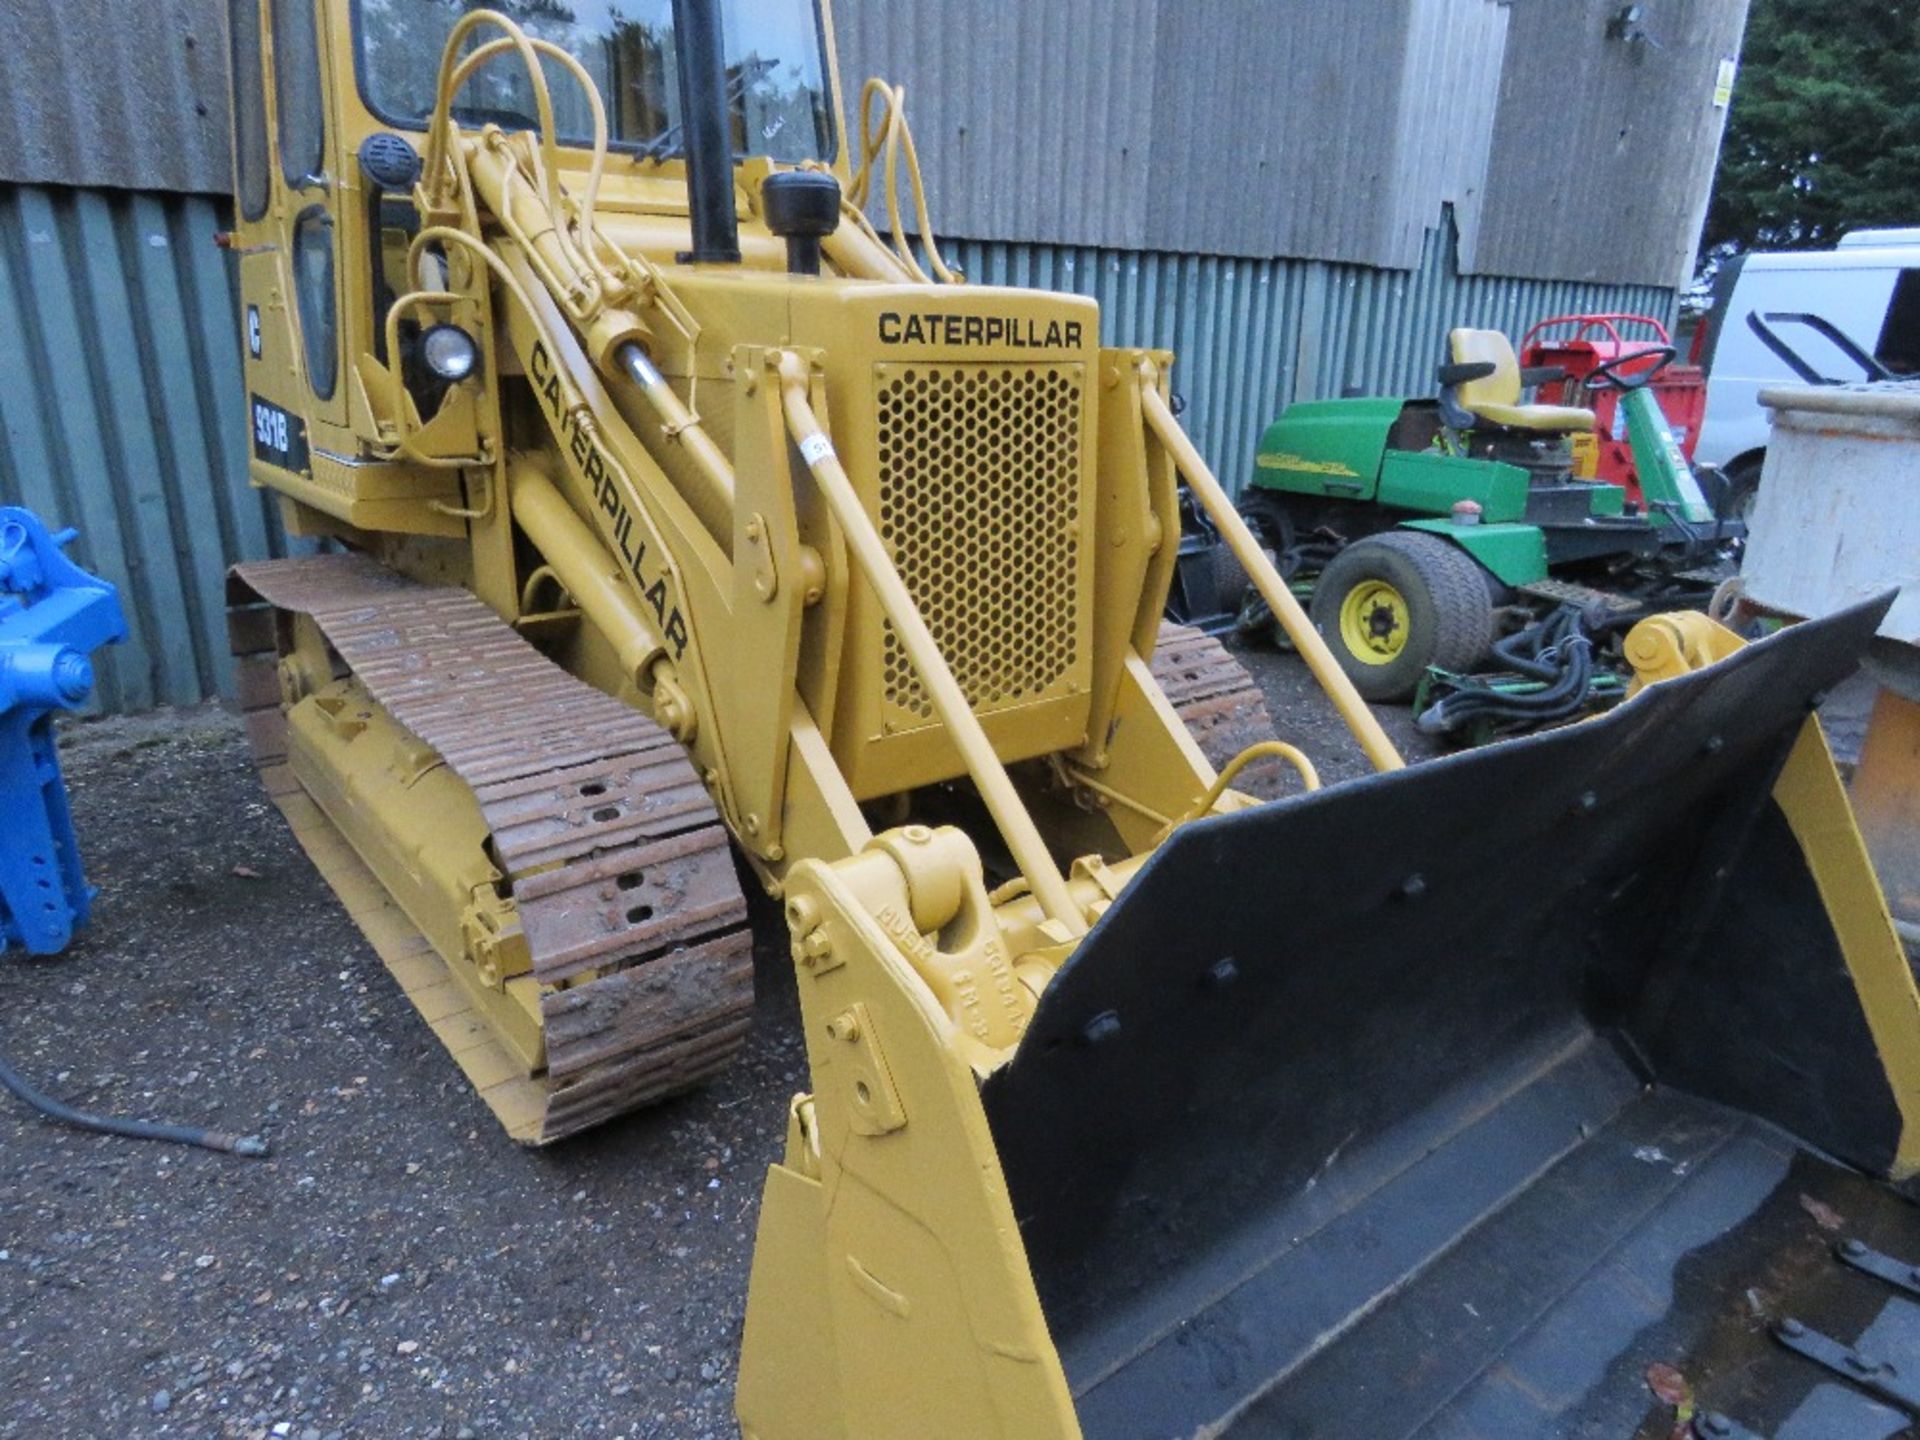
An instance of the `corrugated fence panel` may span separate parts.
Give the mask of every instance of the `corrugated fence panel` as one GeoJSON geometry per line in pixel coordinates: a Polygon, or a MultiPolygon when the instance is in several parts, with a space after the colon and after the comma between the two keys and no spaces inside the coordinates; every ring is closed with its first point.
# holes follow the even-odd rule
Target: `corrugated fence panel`
{"type": "Polygon", "coordinates": [[[1619,311],[1647,314],[1671,327],[1676,313],[1676,293],[1668,288],[1458,274],[1451,234],[1444,226],[1429,233],[1420,269],[1413,272],[1389,272],[1350,266],[1327,266],[1331,323],[1318,362],[1318,380],[1300,396],[1352,393],[1422,393],[1432,389],[1434,368],[1444,357],[1446,331],[1457,326],[1498,329],[1517,341],[1531,324],[1555,314],[1619,311]]]}
{"type": "Polygon", "coordinates": [[[133,631],[128,642],[98,655],[99,705],[111,711],[196,702],[222,690],[228,675],[221,578],[232,560],[281,552],[278,516],[266,496],[249,488],[236,300],[226,255],[212,242],[223,221],[218,203],[208,197],[0,185],[0,387],[0,503],[28,505],[52,524],[80,527],[75,559],[118,586],[133,631]]]}
{"type": "Polygon", "coordinates": [[[1260,432],[1290,401],[1346,394],[1429,394],[1449,329],[1461,325],[1500,329],[1516,339],[1535,321],[1560,313],[1631,310],[1671,323],[1677,299],[1671,289],[1459,275],[1451,224],[1427,231],[1419,269],[1391,271],[1299,260],[1255,260],[972,241],[948,242],[945,252],[975,283],[1061,289],[1091,296],[1101,303],[1103,344],[1171,348],[1176,354],[1174,386],[1188,402],[1183,420],[1225,484],[1236,491],[1250,472],[1260,432]]]}

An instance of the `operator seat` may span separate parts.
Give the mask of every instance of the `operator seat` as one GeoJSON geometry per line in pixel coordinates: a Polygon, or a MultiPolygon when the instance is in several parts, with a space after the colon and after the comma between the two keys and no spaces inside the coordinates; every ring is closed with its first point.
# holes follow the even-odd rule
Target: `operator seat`
{"type": "Polygon", "coordinates": [[[1521,404],[1522,374],[1509,339],[1499,331],[1461,327],[1450,331],[1449,348],[1454,365],[1493,364],[1493,373],[1482,378],[1464,381],[1452,387],[1447,400],[1473,418],[1475,429],[1482,426],[1557,435],[1591,432],[1597,423],[1592,409],[1561,405],[1521,404]]]}

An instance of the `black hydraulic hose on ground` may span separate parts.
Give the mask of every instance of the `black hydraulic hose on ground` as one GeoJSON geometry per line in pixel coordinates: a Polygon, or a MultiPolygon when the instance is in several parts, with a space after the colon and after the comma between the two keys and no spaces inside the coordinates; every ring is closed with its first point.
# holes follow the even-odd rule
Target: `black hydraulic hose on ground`
{"type": "Polygon", "coordinates": [[[93,1132],[193,1146],[250,1158],[260,1158],[269,1155],[269,1143],[260,1136],[240,1136],[199,1127],[168,1124],[92,1114],[61,1103],[36,1089],[4,1060],[0,1058],[0,1085],[47,1118],[93,1132]]]}
{"type": "Polygon", "coordinates": [[[1585,704],[1591,691],[1593,672],[1588,644],[1583,638],[1574,645],[1567,669],[1557,682],[1533,693],[1501,693],[1490,688],[1465,690],[1443,698],[1417,717],[1416,724],[1423,733],[1441,735],[1459,732],[1479,720],[1537,726],[1574,716],[1585,704]]]}
{"type": "Polygon", "coordinates": [[[1591,692],[1594,671],[1592,645],[1578,611],[1565,606],[1549,618],[1499,642],[1493,648],[1500,659],[1517,672],[1544,683],[1542,689],[1529,693],[1502,692],[1483,681],[1463,680],[1459,689],[1427,708],[1415,719],[1419,730],[1429,734],[1448,734],[1465,728],[1476,721],[1514,721],[1538,725],[1577,714],[1591,692]]]}
{"type": "Polygon", "coordinates": [[[1534,625],[1494,642],[1492,649],[1494,655],[1511,669],[1530,678],[1551,682],[1561,678],[1563,667],[1556,662],[1555,647],[1565,638],[1552,620],[1543,625],[1534,625]]]}

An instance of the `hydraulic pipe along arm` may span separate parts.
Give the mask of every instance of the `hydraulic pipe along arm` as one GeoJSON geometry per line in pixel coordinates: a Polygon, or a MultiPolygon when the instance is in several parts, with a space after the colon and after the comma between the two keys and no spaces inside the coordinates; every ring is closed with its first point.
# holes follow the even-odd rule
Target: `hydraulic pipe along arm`
{"type": "Polygon", "coordinates": [[[790,433],[846,540],[849,552],[878,599],[1021,872],[1046,914],[1073,938],[1085,934],[1088,927],[1046,845],[880,540],[808,399],[808,370],[803,360],[789,353],[778,362],[784,409],[790,433]]]}
{"type": "Polygon", "coordinates": [[[1141,386],[1143,409],[1150,428],[1172,457],[1178,469],[1262,597],[1340,713],[1343,720],[1377,771],[1404,769],[1404,759],[1343,670],[1307,614],[1270,561],[1153,383],[1141,386]]]}

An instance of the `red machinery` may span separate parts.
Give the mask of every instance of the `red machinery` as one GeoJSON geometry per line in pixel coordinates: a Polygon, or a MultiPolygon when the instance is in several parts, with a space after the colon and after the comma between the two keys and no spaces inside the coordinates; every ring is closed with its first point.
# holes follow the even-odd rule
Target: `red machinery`
{"type": "MultiPolygon", "coordinates": [[[[1619,404],[1622,392],[1610,389],[1589,391],[1582,382],[1595,368],[1628,353],[1672,346],[1668,330],[1659,320],[1643,315],[1607,313],[1557,316],[1535,324],[1521,340],[1519,363],[1525,368],[1550,367],[1565,371],[1565,378],[1544,383],[1539,387],[1540,402],[1593,408],[1597,418],[1593,437],[1575,436],[1576,473],[1624,485],[1631,501],[1643,500],[1626,435],[1625,415],[1619,404]]],[[[1705,408],[1705,375],[1697,365],[1671,363],[1650,384],[1685,454],[1691,461],[1705,408]]]]}

